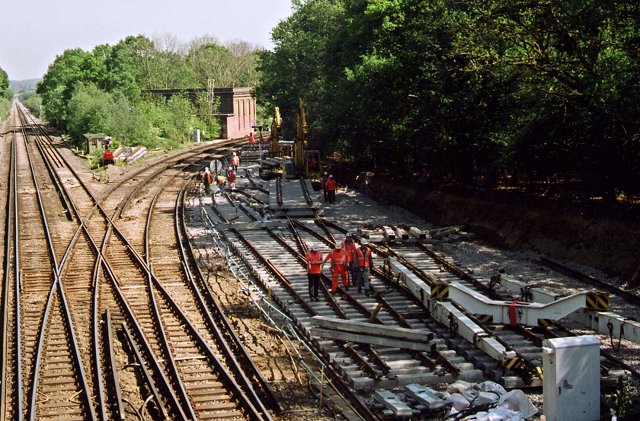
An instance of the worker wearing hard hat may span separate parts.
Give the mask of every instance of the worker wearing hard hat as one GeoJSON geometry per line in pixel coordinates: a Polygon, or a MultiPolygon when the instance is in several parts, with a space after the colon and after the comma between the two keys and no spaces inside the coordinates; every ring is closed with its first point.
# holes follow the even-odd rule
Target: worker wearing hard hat
{"type": "Polygon", "coordinates": [[[349,290],[349,285],[347,273],[346,256],[342,248],[342,244],[338,242],[325,258],[323,264],[330,260],[331,266],[330,268],[332,276],[331,292],[334,293],[337,291],[338,281],[338,276],[342,277],[342,282],[346,289],[349,290]]]}
{"type": "Polygon", "coordinates": [[[305,256],[307,268],[308,284],[309,298],[313,301],[318,301],[318,294],[320,282],[321,268],[323,263],[322,254],[318,249],[317,245],[314,242],[310,247],[305,256]]]}
{"type": "Polygon", "coordinates": [[[346,265],[349,271],[350,283],[353,284],[355,283],[357,267],[354,263],[355,253],[356,249],[356,245],[353,239],[353,235],[351,232],[347,232],[345,238],[342,243],[342,247],[344,251],[346,259],[346,265]]]}
{"type": "Polygon", "coordinates": [[[236,186],[236,180],[237,176],[236,175],[236,171],[232,168],[234,167],[229,167],[228,176],[229,186],[229,190],[235,190],[236,186]]]}
{"type": "Polygon", "coordinates": [[[368,245],[368,240],[364,237],[361,241],[361,246],[355,250],[354,261],[358,268],[357,275],[358,278],[356,282],[358,286],[358,292],[362,292],[363,287],[366,296],[370,296],[370,271],[373,266],[372,255],[371,250],[368,245]]]}
{"type": "Polygon", "coordinates": [[[326,191],[329,204],[335,204],[337,184],[337,182],[333,176],[334,175],[329,175],[329,177],[325,184],[326,191]]]}
{"type": "Polygon", "coordinates": [[[236,172],[237,172],[239,164],[239,156],[234,151],[231,160],[231,165],[236,172]]]}

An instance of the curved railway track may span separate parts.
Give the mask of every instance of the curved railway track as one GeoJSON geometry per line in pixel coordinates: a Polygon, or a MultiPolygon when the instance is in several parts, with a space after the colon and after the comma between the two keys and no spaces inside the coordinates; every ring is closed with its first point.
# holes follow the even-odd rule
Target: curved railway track
{"type": "MultiPolygon", "coordinates": [[[[14,121],[14,128],[22,127],[22,135],[15,134],[11,145],[32,148],[38,155],[39,168],[33,170],[31,184],[18,163],[12,165],[14,176],[8,175],[13,195],[7,196],[5,211],[5,242],[9,245],[13,236],[16,257],[24,247],[30,250],[26,262],[5,255],[3,300],[7,303],[16,302],[2,320],[10,333],[12,323],[17,335],[4,334],[3,414],[13,419],[25,417],[44,419],[97,419],[122,418],[127,410],[141,418],[146,411],[155,417],[183,419],[222,418],[271,419],[261,399],[269,394],[264,382],[256,382],[256,390],[263,390],[263,396],[257,397],[248,378],[259,379],[260,373],[243,371],[252,367],[249,362],[242,365],[219,350],[225,348],[223,335],[214,336],[204,303],[198,310],[186,294],[179,303],[171,295],[182,293],[172,281],[184,287],[187,276],[178,269],[191,267],[185,252],[177,253],[177,244],[182,242],[176,229],[173,248],[154,248],[154,261],[150,258],[154,240],[150,232],[158,197],[176,204],[182,190],[179,185],[190,178],[205,147],[160,160],[154,168],[135,171],[112,188],[128,185],[125,197],[107,191],[99,201],[74,169],[52,144],[52,139],[16,105],[13,114],[20,112],[20,122],[14,121]],[[146,227],[131,233],[137,241],[132,245],[114,223],[129,204],[145,201],[149,209],[148,224],[139,219],[130,225],[146,227]],[[164,181],[151,201],[143,195],[136,199],[142,188],[163,177],[164,181]],[[139,366],[140,379],[122,384],[119,379],[131,376],[124,367],[133,361],[139,366]],[[168,275],[160,262],[174,258],[178,268],[168,275]],[[44,179],[46,199],[31,199],[40,190],[37,182],[40,177],[44,179]],[[16,270],[15,285],[12,289],[9,275],[12,263],[16,270]],[[166,287],[155,275],[156,265],[159,273],[169,277],[166,287]],[[27,231],[11,235],[12,218],[14,226],[27,231]],[[22,357],[11,356],[11,349],[20,349],[22,357]],[[106,211],[110,205],[114,209],[111,218],[106,211]],[[25,298],[16,295],[16,291],[26,291],[25,298]],[[29,297],[38,305],[27,307],[29,297]],[[183,159],[192,161],[188,165],[178,164],[183,159]],[[240,387],[234,379],[245,378],[240,387]],[[28,377],[32,382],[18,388],[28,377]],[[22,237],[32,242],[23,246],[22,237]],[[20,375],[25,372],[34,372],[33,376],[20,375]],[[14,201],[17,191],[22,195],[14,201]]],[[[12,153],[12,158],[25,156],[22,151],[12,153]]],[[[164,234],[168,230],[158,225],[157,232],[164,234]]],[[[277,401],[269,404],[277,410],[277,401]]],[[[169,226],[179,227],[177,220],[169,226]]]]}

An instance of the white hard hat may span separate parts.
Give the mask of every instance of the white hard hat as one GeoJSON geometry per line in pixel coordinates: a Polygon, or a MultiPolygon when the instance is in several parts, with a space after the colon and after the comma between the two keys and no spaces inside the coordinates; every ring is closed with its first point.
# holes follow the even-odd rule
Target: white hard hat
{"type": "Polygon", "coordinates": [[[335,249],[340,250],[342,248],[342,244],[340,243],[336,243],[335,248],[335,249]]]}
{"type": "Polygon", "coordinates": [[[368,244],[368,240],[366,238],[362,238],[361,240],[361,244],[363,245],[367,245],[368,244]]]}
{"type": "Polygon", "coordinates": [[[346,235],[346,237],[352,237],[352,233],[351,232],[347,232],[346,235]]]}
{"type": "Polygon", "coordinates": [[[233,152],[233,156],[236,156],[236,152],[233,152]]]}
{"type": "Polygon", "coordinates": [[[310,247],[311,252],[312,251],[316,251],[317,249],[317,247],[316,243],[312,243],[310,247]]]}

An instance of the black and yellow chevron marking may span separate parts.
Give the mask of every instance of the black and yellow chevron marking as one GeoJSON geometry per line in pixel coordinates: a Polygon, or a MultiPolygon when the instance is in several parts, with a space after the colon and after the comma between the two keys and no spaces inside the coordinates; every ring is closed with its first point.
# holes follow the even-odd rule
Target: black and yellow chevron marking
{"type": "Polygon", "coordinates": [[[555,324],[555,320],[551,319],[538,319],[538,325],[545,328],[550,327],[555,324]]]}
{"type": "Polygon", "coordinates": [[[489,323],[493,322],[493,317],[492,315],[482,314],[475,314],[474,317],[478,319],[480,322],[485,323],[489,323]]]}
{"type": "Polygon", "coordinates": [[[520,369],[524,364],[526,362],[520,357],[515,357],[505,361],[504,365],[507,369],[514,370],[520,369]]]}
{"type": "Polygon", "coordinates": [[[437,284],[431,287],[431,297],[437,300],[443,300],[448,298],[448,293],[449,289],[447,284],[437,284]]]}
{"type": "Polygon", "coordinates": [[[586,302],[588,310],[589,309],[602,311],[603,310],[607,310],[609,307],[609,294],[602,292],[598,292],[595,291],[587,293],[586,298],[586,302]]]}

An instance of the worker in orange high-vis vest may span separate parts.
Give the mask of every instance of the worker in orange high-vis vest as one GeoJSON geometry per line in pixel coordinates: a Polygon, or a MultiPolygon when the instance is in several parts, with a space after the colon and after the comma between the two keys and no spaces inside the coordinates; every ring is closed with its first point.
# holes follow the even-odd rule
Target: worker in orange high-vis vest
{"type": "Polygon", "coordinates": [[[368,246],[368,240],[364,237],[361,241],[361,247],[356,249],[355,253],[354,262],[358,267],[359,269],[357,273],[358,278],[356,282],[358,288],[358,292],[362,292],[363,286],[366,297],[370,295],[370,271],[373,266],[372,255],[371,250],[368,246]]]}
{"type": "Polygon", "coordinates": [[[331,251],[329,253],[324,260],[323,264],[330,259],[331,265],[332,282],[331,291],[333,293],[337,292],[337,281],[339,275],[342,279],[343,284],[348,291],[349,285],[347,273],[346,259],[346,255],[342,249],[342,243],[336,243],[334,249],[331,251]]]}
{"type": "Polygon", "coordinates": [[[321,270],[323,263],[323,258],[322,254],[318,249],[315,243],[310,247],[305,256],[307,268],[309,297],[311,301],[318,301],[318,294],[320,282],[321,270]]]}

